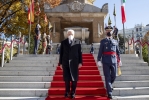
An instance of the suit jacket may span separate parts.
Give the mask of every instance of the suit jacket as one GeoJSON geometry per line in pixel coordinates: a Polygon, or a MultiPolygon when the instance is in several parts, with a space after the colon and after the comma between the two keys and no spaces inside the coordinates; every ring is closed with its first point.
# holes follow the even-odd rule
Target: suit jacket
{"type": "Polygon", "coordinates": [[[81,44],[80,40],[76,39],[75,38],[70,46],[68,38],[66,39],[61,42],[60,53],[59,64],[62,64],[63,69],[64,73],[63,72],[64,80],[70,80],[77,81],[78,79],[78,67],[79,63],[82,63],[82,55],[81,48],[81,44]],[[69,75],[71,72],[71,78],[73,79],[70,79],[69,75]],[[68,66],[70,70],[69,72],[68,70],[68,66]]]}
{"type": "Polygon", "coordinates": [[[97,59],[98,61],[102,61],[102,63],[108,63],[112,64],[113,63],[117,63],[118,60],[120,60],[120,54],[118,44],[119,43],[115,40],[113,39],[112,38],[110,43],[110,40],[109,40],[106,38],[102,40],[101,39],[100,46],[97,59]],[[116,52],[117,55],[108,55],[102,54],[105,52],[116,52]]]}

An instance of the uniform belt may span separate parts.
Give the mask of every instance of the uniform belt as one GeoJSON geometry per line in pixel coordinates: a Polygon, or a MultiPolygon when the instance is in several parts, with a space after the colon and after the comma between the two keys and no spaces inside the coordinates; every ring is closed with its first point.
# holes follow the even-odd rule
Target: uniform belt
{"type": "Polygon", "coordinates": [[[119,59],[117,54],[115,53],[117,52],[103,52],[104,55],[116,55],[117,58],[117,62],[120,62],[120,59],[119,59]]]}
{"type": "Polygon", "coordinates": [[[103,54],[108,55],[116,55],[116,52],[103,52],[103,54]]]}

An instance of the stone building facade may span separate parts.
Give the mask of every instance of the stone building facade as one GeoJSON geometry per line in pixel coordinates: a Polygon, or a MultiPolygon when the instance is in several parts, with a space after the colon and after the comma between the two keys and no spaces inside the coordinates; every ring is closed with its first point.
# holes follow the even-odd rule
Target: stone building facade
{"type": "MultiPolygon", "coordinates": [[[[76,0],[78,1],[72,0],[63,0],[61,4],[58,6],[54,8],[50,8],[50,5],[47,3],[45,3],[44,8],[44,10],[47,15],[49,20],[53,27],[52,35],[52,39],[53,43],[58,43],[62,41],[65,37],[64,36],[64,31],[66,31],[66,28],[72,28],[76,27],[81,29],[86,28],[87,28],[89,32],[89,36],[86,38],[85,39],[85,43],[89,44],[92,43],[99,43],[102,38],[104,38],[104,33],[103,35],[104,29],[104,20],[107,15],[108,11],[108,4],[106,3],[100,8],[97,7],[93,5],[93,1],[95,0],[76,0]]],[[[80,38],[78,39],[83,39],[80,37],[83,37],[81,33],[79,35],[80,38]]]]}

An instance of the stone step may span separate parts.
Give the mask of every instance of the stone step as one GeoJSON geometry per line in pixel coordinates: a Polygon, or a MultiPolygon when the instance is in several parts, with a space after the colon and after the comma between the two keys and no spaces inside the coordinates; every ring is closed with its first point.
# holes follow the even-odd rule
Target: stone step
{"type": "Polygon", "coordinates": [[[136,62],[132,63],[134,62],[130,63],[129,62],[127,63],[122,61],[122,67],[125,66],[123,67],[129,66],[127,67],[136,66],[141,66],[139,67],[144,66],[145,66],[149,68],[148,63],[145,62],[144,64],[144,62],[140,63],[142,62],[138,63],[136,62]]]}
{"type": "MultiPolygon", "coordinates": [[[[138,71],[130,70],[132,71],[126,70],[122,70],[121,73],[122,71],[122,75],[149,75],[149,70],[136,70],[138,71]]],[[[103,71],[100,71],[100,74],[103,75],[103,71]]]]}
{"type": "MultiPolygon", "coordinates": [[[[5,71],[0,71],[0,76],[51,76],[55,74],[55,71],[53,70],[45,71],[47,70],[25,70],[27,71],[21,70],[16,70],[12,71],[12,70],[7,71],[3,70],[5,71]]],[[[122,71],[122,75],[149,75],[149,70],[139,71],[132,71],[134,70],[130,71],[126,70],[127,71],[122,71]]],[[[100,71],[100,75],[103,75],[103,73],[104,72],[100,71]]],[[[86,71],[88,71],[87,69],[86,71]]]]}
{"type": "Polygon", "coordinates": [[[115,97],[111,100],[149,100],[149,95],[137,95],[133,96],[113,96],[115,97]]]}
{"type": "Polygon", "coordinates": [[[37,61],[47,61],[54,60],[58,60],[60,59],[55,57],[47,58],[41,58],[43,57],[39,58],[29,58],[23,57],[25,58],[19,58],[19,57],[15,59],[12,60],[22,60],[26,61],[26,62],[30,60],[37,61]]]}
{"type": "MultiPolygon", "coordinates": [[[[149,75],[120,75],[122,76],[117,76],[115,81],[140,81],[149,80],[149,75]]],[[[105,77],[103,75],[102,78],[103,82],[105,79],[105,77]]]]}
{"type": "MultiPolygon", "coordinates": [[[[53,76],[26,76],[28,77],[24,76],[0,76],[0,82],[11,82],[9,81],[14,82],[51,82],[53,78],[53,76]]],[[[149,80],[149,75],[132,75],[134,76],[130,75],[123,75],[118,77],[117,76],[116,81],[138,81],[149,80]]],[[[105,80],[103,75],[102,78],[104,80],[105,80]]]]}
{"type": "Polygon", "coordinates": [[[0,87],[1,89],[6,88],[10,89],[11,87],[11,89],[16,88],[21,88],[19,89],[23,88],[27,88],[25,89],[30,88],[43,89],[47,89],[51,86],[51,82],[0,82],[0,87]]]}
{"type": "MultiPolygon", "coordinates": [[[[51,82],[0,82],[0,88],[41,88],[39,89],[44,88],[49,88],[51,86],[51,82]]],[[[149,80],[147,81],[115,81],[115,83],[113,85],[114,88],[122,88],[120,87],[127,88],[131,87],[129,88],[134,87],[132,88],[139,87],[149,87],[149,80]]]]}
{"type": "Polygon", "coordinates": [[[45,97],[0,97],[0,100],[45,100],[47,98],[45,97]]]}
{"type": "Polygon", "coordinates": [[[49,54],[51,55],[46,54],[42,55],[44,54],[36,54],[38,55],[32,54],[27,55],[29,54],[24,54],[22,55],[17,55],[17,57],[45,57],[43,58],[48,57],[59,57],[59,55],[57,54],[49,54]]]}
{"type": "Polygon", "coordinates": [[[5,66],[9,65],[8,66],[14,65],[18,65],[17,66],[22,64],[22,65],[26,66],[24,65],[28,66],[32,65],[31,66],[39,65],[43,65],[56,66],[58,65],[58,62],[56,61],[49,61],[40,62],[38,61],[39,62],[35,61],[26,62],[28,61],[24,62],[23,61],[21,62],[14,62],[6,63],[5,66]]]}
{"type": "Polygon", "coordinates": [[[12,67],[28,67],[26,66],[39,67],[37,66],[41,67],[46,66],[48,67],[51,66],[57,66],[59,64],[56,64],[48,62],[44,63],[45,62],[32,63],[26,63],[28,62],[21,64],[23,63],[7,63],[3,66],[12,67]]]}
{"type": "Polygon", "coordinates": [[[138,87],[149,87],[149,80],[147,81],[148,80],[143,80],[141,81],[115,81],[113,85],[114,88],[119,88],[124,87],[122,88],[131,87],[135,87],[133,88],[138,87]]]}
{"type": "MultiPolygon", "coordinates": [[[[143,70],[141,71],[148,70],[149,70],[149,66],[121,66],[121,70],[123,71],[130,70],[138,71],[143,70]]],[[[102,67],[98,67],[100,71],[101,70],[102,72],[103,68],[102,67]]]]}
{"type": "MultiPolygon", "coordinates": [[[[36,60],[38,61],[34,60],[28,60],[27,63],[57,63],[57,65],[59,61],[57,60],[41,60],[43,61],[36,60]]],[[[13,60],[8,63],[26,63],[26,61],[22,60],[13,60]]]]}
{"type": "MultiPolygon", "coordinates": [[[[135,96],[113,96],[115,97],[111,100],[149,100],[149,95],[139,95],[135,96]]],[[[45,97],[0,97],[0,100],[44,100],[47,98],[45,97]]]]}
{"type": "Polygon", "coordinates": [[[134,87],[130,88],[114,88],[114,90],[112,94],[115,96],[132,96],[137,95],[135,96],[140,95],[148,95],[149,93],[149,87],[137,87],[133,88],[134,87]]]}
{"type": "Polygon", "coordinates": [[[32,70],[36,71],[34,70],[39,71],[53,71],[51,70],[55,71],[56,69],[56,67],[54,66],[36,66],[32,67],[30,66],[24,67],[20,66],[16,67],[15,66],[11,66],[9,67],[0,67],[0,71],[30,71],[28,70],[32,71],[32,70]]]}
{"type": "MultiPolygon", "coordinates": [[[[24,65],[37,65],[37,64],[41,65],[46,64],[44,65],[51,64],[56,64],[57,65],[58,64],[58,60],[53,60],[39,61],[34,61],[36,60],[32,61],[30,60],[26,62],[27,61],[21,60],[14,60],[9,63],[4,64],[7,66],[16,65],[21,65],[19,64],[24,65]]],[[[148,63],[140,61],[135,62],[137,61],[122,61],[123,66],[128,65],[137,65],[148,66],[148,63]]],[[[85,62],[83,63],[87,63],[89,62],[85,62]]]]}
{"type": "Polygon", "coordinates": [[[24,76],[0,76],[0,82],[51,82],[53,80],[53,76],[26,76],[28,77],[24,76]]]}
{"type": "MultiPolygon", "coordinates": [[[[27,96],[34,96],[43,97],[47,96],[48,90],[49,89],[31,89],[33,88],[29,89],[21,89],[15,88],[13,89],[0,89],[0,95],[4,97],[8,97],[6,96],[10,97],[10,96],[14,97],[19,96],[23,97],[24,95],[24,97],[27,96]]],[[[137,95],[135,96],[140,95],[148,95],[149,91],[149,87],[137,87],[135,88],[114,88],[113,95],[114,96],[130,96],[134,95],[132,96],[137,95]]]]}
{"type": "Polygon", "coordinates": [[[34,70],[30,71],[31,70],[27,71],[0,71],[0,76],[53,76],[55,73],[55,71],[38,71],[34,70]]]}
{"type": "Polygon", "coordinates": [[[33,88],[29,89],[22,89],[17,88],[13,89],[0,89],[0,96],[7,97],[18,97],[16,96],[25,97],[46,97],[48,92],[48,89],[31,89],[33,88]]]}

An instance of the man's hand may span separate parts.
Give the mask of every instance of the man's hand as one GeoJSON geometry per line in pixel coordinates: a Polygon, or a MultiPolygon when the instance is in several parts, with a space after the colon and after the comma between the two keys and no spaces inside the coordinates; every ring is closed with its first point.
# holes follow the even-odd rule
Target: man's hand
{"type": "Polygon", "coordinates": [[[62,65],[61,63],[60,67],[63,71],[62,65]]]}
{"type": "Polygon", "coordinates": [[[101,61],[98,61],[97,64],[100,68],[102,65],[101,61]]]}
{"type": "Polygon", "coordinates": [[[79,70],[82,66],[82,64],[79,64],[78,66],[79,70]]]}

